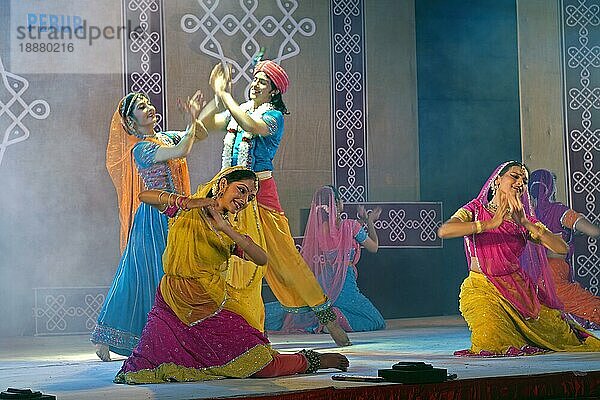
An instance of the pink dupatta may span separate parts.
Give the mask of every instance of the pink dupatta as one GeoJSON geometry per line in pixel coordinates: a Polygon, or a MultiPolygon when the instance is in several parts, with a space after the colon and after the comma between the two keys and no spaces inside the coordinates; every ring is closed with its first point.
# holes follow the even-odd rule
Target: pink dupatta
{"type": "MultiPolygon", "coordinates": [[[[332,186],[323,186],[316,191],[313,198],[303,241],[301,253],[304,259],[314,274],[330,301],[334,304],[343,288],[348,268],[354,268],[360,257],[360,244],[354,239],[361,227],[360,223],[353,219],[338,220],[338,212],[332,186]]],[[[285,318],[281,331],[286,332],[301,331],[308,327],[317,324],[314,315],[301,315],[289,313],[285,318]]]]}
{"type": "Polygon", "coordinates": [[[317,190],[313,197],[312,203],[303,241],[301,254],[317,278],[332,303],[336,301],[343,287],[348,267],[354,268],[360,257],[360,246],[354,238],[361,226],[359,222],[352,219],[338,220],[338,212],[333,189],[327,185],[317,190]]]}

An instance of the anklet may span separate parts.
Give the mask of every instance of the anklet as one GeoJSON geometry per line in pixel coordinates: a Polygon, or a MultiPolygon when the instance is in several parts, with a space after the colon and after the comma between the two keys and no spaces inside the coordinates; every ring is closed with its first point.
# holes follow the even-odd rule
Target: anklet
{"type": "Polygon", "coordinates": [[[325,325],[330,322],[336,320],[337,318],[336,314],[333,311],[331,307],[329,307],[324,310],[315,312],[317,318],[321,324],[325,325]]]}
{"type": "Polygon", "coordinates": [[[308,363],[308,367],[304,373],[313,373],[317,371],[321,367],[320,354],[315,351],[303,349],[299,353],[304,355],[306,358],[308,363]]]}

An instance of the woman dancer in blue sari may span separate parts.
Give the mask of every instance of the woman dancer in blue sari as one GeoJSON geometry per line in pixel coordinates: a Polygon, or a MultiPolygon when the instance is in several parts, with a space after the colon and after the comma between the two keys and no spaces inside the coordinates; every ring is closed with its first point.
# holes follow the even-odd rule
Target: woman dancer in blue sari
{"type": "MultiPolygon", "coordinates": [[[[332,186],[323,186],[315,192],[312,203],[303,241],[301,254],[332,303],[332,309],[336,315],[340,325],[346,332],[371,331],[385,328],[385,321],[381,314],[368,298],[361,293],[357,283],[357,264],[360,258],[361,246],[370,252],[378,252],[378,238],[374,225],[382,210],[378,208],[367,215],[363,207],[359,207],[358,213],[360,220],[341,218],[343,204],[336,189],[332,186]]],[[[286,333],[301,332],[319,333],[327,329],[317,319],[313,313],[289,313],[278,301],[265,304],[266,315],[265,326],[266,330],[286,333]]]]}
{"type": "Polygon", "coordinates": [[[91,335],[91,340],[96,346],[96,354],[104,361],[110,361],[110,351],[127,357],[137,344],[149,312],[153,304],[157,286],[163,276],[162,257],[166,244],[167,230],[167,217],[151,206],[139,202],[138,195],[143,189],[157,189],[186,195],[190,193],[189,175],[185,158],[191,150],[195,137],[202,138],[206,133],[201,124],[196,122],[202,100],[202,93],[198,92],[184,107],[190,117],[190,125],[185,132],[158,132],[154,130],[157,120],[156,110],[146,95],[139,93],[130,93],[121,100],[113,116],[107,151],[106,165],[117,192],[120,214],[122,255],[114,278],[98,317],[96,326],[91,335]]]}

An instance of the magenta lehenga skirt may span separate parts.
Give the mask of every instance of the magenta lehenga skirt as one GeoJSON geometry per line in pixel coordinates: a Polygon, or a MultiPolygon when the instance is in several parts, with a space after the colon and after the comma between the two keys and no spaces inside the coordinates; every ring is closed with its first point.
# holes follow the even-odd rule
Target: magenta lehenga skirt
{"type": "Polygon", "coordinates": [[[193,326],[188,326],[179,319],[165,302],[158,288],[154,305],[150,312],[139,343],[129,358],[125,362],[113,382],[132,384],[212,380],[230,377],[237,378],[246,378],[261,370],[272,361],[275,351],[271,349],[269,342],[265,335],[248,324],[241,316],[228,310],[222,310],[193,326]]]}

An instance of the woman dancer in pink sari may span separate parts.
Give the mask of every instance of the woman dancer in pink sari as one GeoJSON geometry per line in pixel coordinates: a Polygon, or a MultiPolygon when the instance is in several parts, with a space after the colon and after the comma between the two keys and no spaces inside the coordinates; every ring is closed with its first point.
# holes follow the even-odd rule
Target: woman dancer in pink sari
{"type": "Polygon", "coordinates": [[[549,351],[600,351],[600,340],[590,334],[560,310],[562,306],[556,295],[546,262],[545,248],[560,254],[566,254],[568,247],[562,239],[552,234],[533,214],[527,189],[528,172],[522,163],[511,161],[500,165],[488,179],[477,197],[458,210],[437,232],[441,238],[464,237],[469,274],[461,286],[460,299],[460,310],[471,331],[471,349],[454,353],[458,355],[495,356],[513,356],[537,354],[549,351]]]}
{"type": "Polygon", "coordinates": [[[530,192],[535,208],[536,217],[553,233],[562,236],[569,246],[569,251],[566,256],[547,251],[549,267],[555,284],[558,297],[562,303],[565,311],[573,315],[586,327],[600,330],[600,297],[593,294],[584,288],[575,281],[572,268],[569,264],[574,251],[574,234],[582,234],[597,239],[600,235],[600,228],[587,220],[582,214],[555,200],[556,187],[554,173],[544,169],[540,169],[532,172],[529,187],[530,192]]]}
{"type": "MultiPolygon", "coordinates": [[[[357,284],[357,264],[360,258],[361,244],[368,252],[378,252],[378,239],[374,224],[382,211],[379,207],[367,215],[363,207],[359,207],[358,213],[361,221],[353,219],[341,219],[343,204],[334,186],[323,186],[315,192],[312,203],[303,241],[301,254],[309,266],[332,303],[332,307],[342,328],[347,332],[370,331],[385,328],[385,322],[381,314],[368,298],[361,293],[357,284]]],[[[266,315],[265,326],[267,330],[289,333],[294,332],[303,332],[318,333],[323,332],[325,328],[312,312],[298,313],[287,312],[278,301],[265,304],[266,315]]]]}

